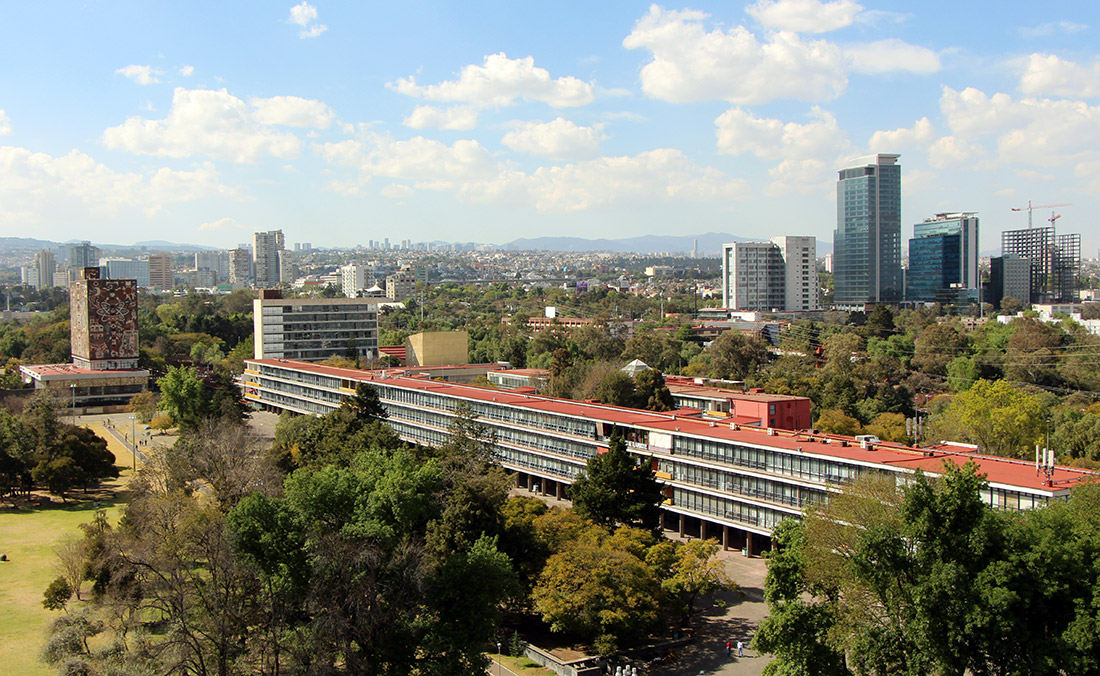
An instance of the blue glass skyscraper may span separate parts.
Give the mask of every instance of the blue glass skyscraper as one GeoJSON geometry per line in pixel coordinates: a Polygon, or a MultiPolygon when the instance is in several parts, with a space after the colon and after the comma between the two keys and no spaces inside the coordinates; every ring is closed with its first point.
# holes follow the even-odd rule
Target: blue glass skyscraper
{"type": "Polygon", "coordinates": [[[837,228],[834,233],[834,302],[841,307],[859,308],[869,303],[897,302],[902,299],[901,249],[900,242],[901,198],[901,167],[897,162],[899,154],[878,154],[861,160],[859,165],[840,170],[837,191],[837,228]]]}
{"type": "Polygon", "coordinates": [[[958,302],[959,290],[976,290],[978,286],[978,247],[979,221],[973,212],[960,213],[940,213],[914,226],[914,237],[909,240],[909,266],[907,300],[927,302],[958,302]]]}

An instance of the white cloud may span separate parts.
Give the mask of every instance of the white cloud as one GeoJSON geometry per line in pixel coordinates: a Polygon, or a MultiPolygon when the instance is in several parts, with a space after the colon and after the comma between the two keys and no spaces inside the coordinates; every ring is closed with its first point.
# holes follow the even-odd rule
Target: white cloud
{"type": "Polygon", "coordinates": [[[168,157],[185,157],[202,154],[241,163],[254,163],[269,155],[285,159],[296,157],[300,150],[300,141],[294,134],[278,132],[264,127],[250,108],[240,99],[223,90],[191,90],[176,88],[171,109],[164,120],[148,120],[138,117],[129,118],[123,125],[106,129],[102,138],[108,148],[140,154],[168,157]]]}
{"type": "Polygon", "coordinates": [[[198,231],[245,231],[251,229],[247,226],[239,223],[230,217],[225,217],[214,221],[204,222],[198,226],[198,231]]]}
{"type": "Polygon", "coordinates": [[[427,105],[416,107],[410,115],[403,120],[403,124],[408,127],[418,129],[433,127],[446,130],[467,130],[474,129],[478,122],[478,112],[473,106],[463,105],[453,106],[446,108],[427,105]]]}
{"type": "Polygon", "coordinates": [[[293,96],[277,96],[269,98],[256,98],[250,102],[255,111],[255,120],[261,124],[327,129],[336,117],[330,107],[319,101],[293,96]]]}
{"type": "Polygon", "coordinates": [[[870,153],[886,153],[899,152],[899,149],[927,147],[935,138],[935,128],[927,117],[924,117],[914,123],[913,128],[900,128],[892,130],[884,130],[876,131],[871,137],[869,143],[870,153]]]}
{"type": "Polygon", "coordinates": [[[466,65],[457,79],[433,85],[418,85],[414,77],[402,78],[393,83],[387,83],[387,87],[408,96],[435,101],[501,107],[514,104],[517,99],[542,102],[556,108],[586,105],[594,100],[593,85],[571,76],[552,78],[547,70],[535,66],[533,57],[510,59],[503,53],[486,56],[483,65],[466,65]]]}
{"type": "Polygon", "coordinates": [[[163,74],[159,71],[153,70],[151,66],[145,65],[134,65],[132,64],[118,69],[117,68],[116,72],[134,81],[140,85],[147,85],[154,84],[159,82],[158,75],[163,74]]]}
{"type": "Polygon", "coordinates": [[[459,140],[449,146],[442,142],[420,136],[405,140],[396,140],[376,133],[363,141],[351,140],[324,144],[320,147],[322,156],[329,162],[358,169],[366,179],[374,176],[423,181],[458,181],[489,177],[496,174],[497,168],[489,152],[475,140],[459,140]]]}
{"type": "Polygon", "coordinates": [[[898,39],[888,39],[865,44],[848,46],[843,50],[853,71],[866,74],[877,74],[894,71],[906,71],[919,74],[926,74],[937,72],[941,67],[939,56],[932,50],[907,43],[898,39]]]}
{"type": "Polygon", "coordinates": [[[748,195],[745,181],[730,178],[716,169],[693,165],[682,152],[672,149],[659,149],[625,157],[605,157],[559,166],[542,167],[529,174],[494,162],[487,150],[472,140],[459,141],[449,146],[438,141],[418,137],[400,142],[378,134],[364,139],[325,144],[319,147],[321,155],[330,163],[357,169],[361,174],[353,180],[337,180],[330,184],[330,189],[349,194],[360,192],[361,186],[375,177],[393,178],[411,183],[411,188],[448,193],[463,201],[486,204],[532,205],[541,212],[570,212],[596,208],[619,202],[736,200],[748,195]]]}
{"type": "Polygon", "coordinates": [[[327,26],[316,22],[318,15],[316,7],[303,0],[301,3],[291,8],[288,23],[300,26],[299,37],[302,39],[314,38],[319,36],[327,30],[327,26]]]}
{"type": "Polygon", "coordinates": [[[972,166],[975,160],[985,155],[984,149],[980,145],[969,143],[955,136],[945,136],[936,140],[928,149],[928,160],[930,165],[935,168],[961,167],[972,166]]]}
{"type": "Polygon", "coordinates": [[[380,192],[381,195],[392,199],[406,199],[415,195],[416,190],[407,185],[403,184],[391,183],[382,188],[380,192]]]}
{"type": "Polygon", "coordinates": [[[178,69],[179,74],[184,77],[190,77],[194,71],[194,67],[190,65],[184,65],[178,69]]]}
{"type": "Polygon", "coordinates": [[[818,0],[758,0],[755,4],[746,8],[747,12],[767,28],[800,32],[823,33],[851,25],[856,15],[862,10],[862,6],[851,0],[837,0],[830,2],[822,2],[818,0]]]}
{"type": "Polygon", "coordinates": [[[815,120],[805,124],[790,122],[785,123],[778,119],[758,118],[742,108],[733,108],[720,115],[715,121],[717,129],[717,145],[720,152],[735,155],[751,152],[758,157],[769,159],[815,156],[831,158],[848,150],[849,144],[845,133],[840,129],[834,115],[815,106],[810,113],[815,120]]]}
{"type": "Polygon", "coordinates": [[[180,171],[162,168],[147,175],[117,172],[76,150],[59,157],[10,146],[0,146],[0,223],[17,223],[24,227],[37,222],[49,222],[60,214],[93,218],[109,217],[130,209],[138,209],[147,216],[155,214],[168,204],[193,201],[213,197],[239,199],[241,195],[237,189],[223,185],[213,164],[205,163],[190,171],[180,171]]]}
{"type": "Polygon", "coordinates": [[[12,128],[10,119],[4,110],[0,108],[0,136],[12,135],[12,128]]]}
{"type": "Polygon", "coordinates": [[[715,119],[718,150],[724,154],[738,155],[748,152],[760,158],[780,161],[768,171],[773,182],[764,190],[768,196],[777,196],[791,191],[808,192],[819,190],[831,181],[830,167],[839,157],[851,154],[852,148],[846,133],[840,127],[832,114],[815,106],[810,113],[813,120],[804,124],[754,116],[751,112],[740,108],[732,108],[715,119]]]}
{"type": "Polygon", "coordinates": [[[996,141],[996,161],[1046,167],[1076,165],[1100,159],[1100,107],[1073,100],[1028,98],[1017,100],[1000,92],[990,97],[980,90],[968,88],[960,92],[945,86],[939,103],[949,126],[960,143],[974,145],[989,137],[996,141]]]}
{"type": "Polygon", "coordinates": [[[598,208],[626,201],[647,203],[677,201],[690,202],[720,200],[732,201],[744,198],[748,194],[745,181],[730,178],[716,169],[694,165],[683,153],[675,149],[656,149],[632,156],[606,157],[563,166],[543,167],[528,175],[517,172],[506,173],[497,181],[465,186],[463,194],[476,201],[492,201],[501,196],[525,195],[540,212],[574,212],[598,208]]]}
{"type": "Polygon", "coordinates": [[[738,104],[759,104],[777,99],[828,100],[837,97],[847,86],[846,65],[840,47],[825,41],[804,41],[795,33],[780,30],[762,43],[745,27],[706,32],[702,23],[709,15],[695,10],[666,11],[654,4],[622,43],[628,49],[646,48],[652,53],[652,59],[641,71],[643,91],[650,97],[676,103],[722,99],[738,104]]]}
{"type": "Polygon", "coordinates": [[[1088,29],[1088,25],[1063,20],[1055,22],[1048,22],[1031,27],[1019,27],[1019,32],[1023,37],[1028,38],[1047,37],[1056,34],[1071,34],[1088,29]]]}
{"type": "Polygon", "coordinates": [[[513,150],[555,160],[571,160],[592,158],[598,154],[599,144],[606,137],[603,133],[603,124],[597,124],[589,127],[579,126],[568,120],[559,117],[548,123],[529,122],[505,134],[501,142],[513,150]]]}
{"type": "Polygon", "coordinates": [[[1049,95],[1074,98],[1094,98],[1100,96],[1100,59],[1089,68],[1070,61],[1063,60],[1055,55],[1031,54],[1020,80],[1019,87],[1023,93],[1034,95],[1049,95]]]}

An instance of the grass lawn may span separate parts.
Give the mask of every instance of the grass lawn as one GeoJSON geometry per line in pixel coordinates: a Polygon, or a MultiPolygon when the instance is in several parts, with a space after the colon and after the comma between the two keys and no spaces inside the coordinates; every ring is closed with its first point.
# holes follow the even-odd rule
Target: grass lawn
{"type": "MultiPolygon", "coordinates": [[[[512,672],[521,676],[555,676],[554,672],[547,668],[541,666],[525,657],[516,658],[508,655],[501,655],[500,660],[504,667],[512,672]]],[[[488,655],[494,664],[490,666],[490,674],[496,673],[492,669],[497,659],[496,653],[488,655]]]]}
{"type": "MultiPolygon", "coordinates": [[[[19,508],[0,510],[0,554],[6,554],[10,561],[0,563],[0,672],[28,676],[50,676],[56,672],[38,659],[46,630],[56,613],[44,609],[41,603],[46,586],[57,576],[55,546],[67,537],[81,536],[77,525],[91,521],[96,511],[95,502],[99,501],[99,508],[107,509],[109,520],[116,524],[120,507],[127,498],[124,489],[132,472],[126,468],[119,479],[106,482],[96,491],[86,497],[79,491],[72,493],[64,504],[57,500],[46,507],[19,503],[19,508]]],[[[131,467],[132,455],[94,424],[90,428],[108,439],[108,447],[116,455],[116,464],[123,468],[131,467]]]]}

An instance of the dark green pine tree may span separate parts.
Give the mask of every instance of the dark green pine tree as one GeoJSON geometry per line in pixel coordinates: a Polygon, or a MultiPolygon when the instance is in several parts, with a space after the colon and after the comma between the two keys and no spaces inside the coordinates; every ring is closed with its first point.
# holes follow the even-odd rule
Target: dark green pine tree
{"type": "Polygon", "coordinates": [[[579,476],[570,489],[574,508],[583,516],[611,530],[621,524],[656,531],[660,525],[660,504],[663,500],[662,489],[653,472],[651,458],[640,462],[627,452],[625,442],[617,435],[613,435],[609,443],[609,450],[592,458],[588,461],[585,473],[579,476]]]}

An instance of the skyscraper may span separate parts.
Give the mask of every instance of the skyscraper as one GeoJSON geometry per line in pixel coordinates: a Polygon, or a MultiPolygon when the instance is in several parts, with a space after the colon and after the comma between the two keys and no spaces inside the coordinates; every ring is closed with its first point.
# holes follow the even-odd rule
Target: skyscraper
{"type": "Polygon", "coordinates": [[[239,248],[229,251],[229,280],[231,284],[239,286],[244,286],[248,285],[251,278],[252,258],[248,250],[244,248],[239,248]]]}
{"type": "Polygon", "coordinates": [[[1055,226],[1043,226],[1002,232],[1002,255],[1028,259],[1031,264],[1031,298],[1018,300],[1034,303],[1059,302],[1072,302],[1076,300],[1076,286],[1080,265],[1080,234],[1057,235],[1055,226]]]}
{"type": "Polygon", "coordinates": [[[914,237],[909,240],[909,266],[907,299],[925,302],[958,302],[958,290],[978,290],[978,247],[979,221],[973,212],[940,213],[914,226],[914,237]]]}
{"type": "Polygon", "coordinates": [[[50,250],[46,249],[35,254],[35,273],[33,277],[33,284],[37,290],[47,289],[55,285],[53,277],[56,269],[55,260],[53,254],[50,250]]]}
{"type": "Polygon", "coordinates": [[[273,287],[280,282],[279,265],[279,251],[284,249],[284,238],[281,230],[254,233],[253,240],[253,264],[254,286],[261,288],[273,287]]]}
{"type": "Polygon", "coordinates": [[[819,296],[819,280],[816,258],[816,236],[777,236],[770,239],[779,249],[784,262],[785,280],[785,298],[784,309],[791,311],[811,311],[820,309],[819,296]]]}
{"type": "Polygon", "coordinates": [[[170,256],[167,254],[150,254],[148,257],[149,279],[149,285],[161,289],[172,289],[174,281],[170,256]]]}
{"type": "Polygon", "coordinates": [[[869,303],[896,302],[902,298],[902,277],[900,261],[901,171],[898,154],[879,154],[857,160],[858,164],[839,171],[837,190],[837,228],[834,233],[834,275],[835,303],[842,307],[860,308],[869,303]]]}

